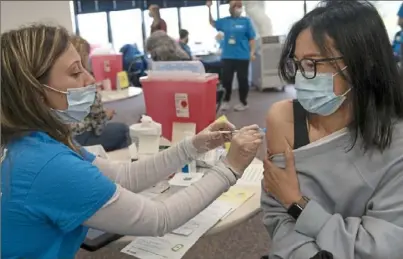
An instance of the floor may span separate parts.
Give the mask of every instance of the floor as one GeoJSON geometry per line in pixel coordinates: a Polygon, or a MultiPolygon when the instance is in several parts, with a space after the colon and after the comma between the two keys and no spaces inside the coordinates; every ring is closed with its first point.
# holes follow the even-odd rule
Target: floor
{"type": "MultiPolygon", "coordinates": [[[[199,240],[196,244],[184,257],[184,259],[258,259],[268,251],[269,243],[269,238],[261,222],[262,214],[258,215],[230,230],[199,240]]],[[[284,99],[294,97],[294,89],[288,87],[285,92],[281,92],[273,90],[265,92],[251,91],[249,98],[249,110],[242,112],[236,112],[230,111],[226,113],[227,116],[232,123],[238,127],[254,124],[264,127],[264,118],[267,110],[272,103],[284,99]]],[[[114,120],[131,124],[137,122],[141,114],[144,114],[145,110],[142,96],[114,103],[109,103],[105,106],[116,109],[117,113],[114,120]]],[[[135,258],[119,252],[126,245],[111,245],[106,248],[93,252],[89,252],[81,250],[75,259],[131,259],[135,258]]],[[[262,147],[257,157],[263,157],[265,148],[262,147]]],[[[237,96],[234,92],[233,102],[236,103],[237,96]]]]}

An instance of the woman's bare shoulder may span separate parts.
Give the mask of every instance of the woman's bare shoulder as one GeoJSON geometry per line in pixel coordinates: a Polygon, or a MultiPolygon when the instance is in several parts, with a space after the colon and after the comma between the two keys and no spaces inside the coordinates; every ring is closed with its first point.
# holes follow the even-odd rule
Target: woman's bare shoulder
{"type": "Polygon", "coordinates": [[[293,100],[283,100],[273,104],[269,109],[266,116],[266,134],[267,146],[268,150],[271,154],[282,153],[285,151],[287,142],[292,148],[293,144],[293,134],[294,136],[293,127],[293,100]]]}

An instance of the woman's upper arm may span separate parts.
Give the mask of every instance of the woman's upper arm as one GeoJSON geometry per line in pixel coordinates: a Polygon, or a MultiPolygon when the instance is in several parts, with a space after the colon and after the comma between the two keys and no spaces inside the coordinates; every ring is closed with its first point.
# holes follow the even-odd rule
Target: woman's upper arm
{"type": "Polygon", "coordinates": [[[290,140],[290,136],[292,136],[292,123],[290,123],[292,120],[292,104],[289,100],[285,100],[273,104],[269,109],[266,116],[266,133],[267,149],[270,154],[275,154],[284,153],[286,149],[287,145],[293,146],[290,140]]]}
{"type": "Polygon", "coordinates": [[[37,175],[30,189],[26,198],[25,205],[33,214],[39,217],[44,217],[60,228],[64,232],[70,231],[80,225],[98,210],[112,197],[116,190],[115,184],[105,176],[101,174],[99,170],[89,162],[85,161],[80,157],[72,152],[64,152],[58,154],[47,162],[47,163],[37,175]]]}

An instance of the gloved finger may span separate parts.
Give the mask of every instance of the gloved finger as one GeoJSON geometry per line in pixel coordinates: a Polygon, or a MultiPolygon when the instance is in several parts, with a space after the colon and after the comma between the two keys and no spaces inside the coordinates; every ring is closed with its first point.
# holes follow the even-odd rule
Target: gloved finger
{"type": "Polygon", "coordinates": [[[259,137],[263,138],[263,135],[261,131],[259,130],[247,130],[245,131],[241,131],[237,134],[239,134],[243,137],[251,137],[256,138],[254,137],[259,137]]]}
{"type": "Polygon", "coordinates": [[[243,132],[250,130],[254,130],[255,131],[260,130],[260,127],[258,125],[254,124],[255,125],[250,125],[242,128],[238,131],[243,132]]]}
{"type": "Polygon", "coordinates": [[[208,134],[208,138],[212,140],[215,140],[224,139],[224,135],[223,137],[224,134],[218,131],[211,131],[206,134],[208,134]]]}
{"type": "Polygon", "coordinates": [[[209,130],[212,131],[232,131],[236,129],[234,125],[231,123],[227,121],[217,121],[210,125],[209,130]]]}

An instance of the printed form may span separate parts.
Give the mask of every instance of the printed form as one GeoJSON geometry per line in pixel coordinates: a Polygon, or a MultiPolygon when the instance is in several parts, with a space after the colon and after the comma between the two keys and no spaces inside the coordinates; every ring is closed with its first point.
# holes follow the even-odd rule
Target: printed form
{"type": "Polygon", "coordinates": [[[137,238],[124,248],[120,251],[133,256],[139,259],[181,259],[185,254],[198,240],[201,237],[232,209],[232,205],[225,202],[217,200],[199,214],[177,229],[169,233],[162,237],[141,237],[137,238]]]}

